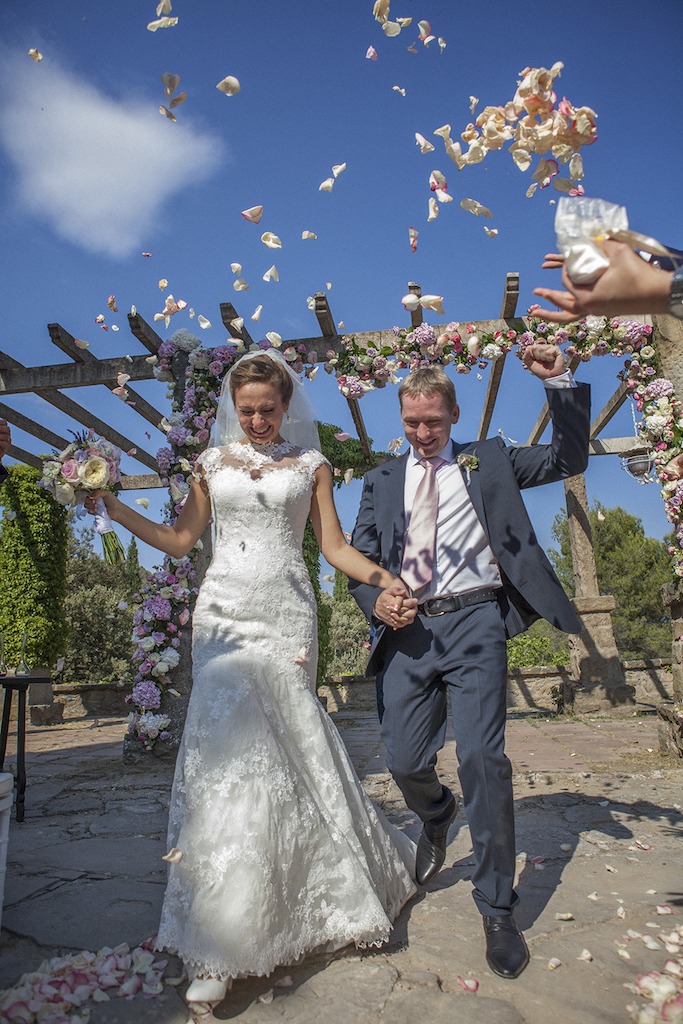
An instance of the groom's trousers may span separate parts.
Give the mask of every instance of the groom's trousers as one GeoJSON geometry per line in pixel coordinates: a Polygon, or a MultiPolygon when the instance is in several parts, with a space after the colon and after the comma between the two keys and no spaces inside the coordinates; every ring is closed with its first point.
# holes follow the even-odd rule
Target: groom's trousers
{"type": "Polygon", "coordinates": [[[447,807],[451,794],[439,781],[435,769],[437,755],[446,740],[447,692],[449,693],[462,793],[474,851],[473,898],[482,915],[508,915],[518,900],[513,888],[515,865],[515,840],[511,765],[504,752],[507,671],[506,638],[500,605],[494,600],[430,618],[420,613],[411,625],[394,631],[387,629],[382,641],[381,667],[376,675],[382,737],[388,753],[387,764],[408,805],[424,821],[438,820],[447,807]]]}

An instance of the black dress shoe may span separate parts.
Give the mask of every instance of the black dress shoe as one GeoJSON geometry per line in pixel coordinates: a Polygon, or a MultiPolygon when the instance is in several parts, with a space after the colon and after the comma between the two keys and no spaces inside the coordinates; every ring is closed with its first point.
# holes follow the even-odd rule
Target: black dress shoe
{"type": "Polygon", "coordinates": [[[522,973],[529,961],[528,949],[523,935],[517,927],[512,916],[483,916],[483,923],[486,939],[486,956],[488,965],[494,973],[504,978],[516,978],[522,973]]]}
{"type": "Polygon", "coordinates": [[[452,795],[452,802],[449,806],[444,818],[440,819],[438,823],[432,822],[426,822],[418,841],[416,859],[416,881],[421,885],[425,885],[441,868],[445,860],[448,830],[457,813],[457,801],[452,795]]]}

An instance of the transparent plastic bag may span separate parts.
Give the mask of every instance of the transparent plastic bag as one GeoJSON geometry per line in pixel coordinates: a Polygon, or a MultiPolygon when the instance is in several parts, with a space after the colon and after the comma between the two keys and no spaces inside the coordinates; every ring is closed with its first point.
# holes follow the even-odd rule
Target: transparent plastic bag
{"type": "Polygon", "coordinates": [[[595,242],[611,237],[628,229],[628,217],[624,207],[600,199],[583,196],[572,197],[563,196],[559,199],[555,220],[555,228],[558,244],[565,258],[565,270],[574,284],[591,284],[609,264],[609,260],[595,242]]]}

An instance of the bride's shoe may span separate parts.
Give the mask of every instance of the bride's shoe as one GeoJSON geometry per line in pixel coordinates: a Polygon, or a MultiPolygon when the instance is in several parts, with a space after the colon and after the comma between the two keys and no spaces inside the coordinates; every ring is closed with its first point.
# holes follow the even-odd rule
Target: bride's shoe
{"type": "Polygon", "coordinates": [[[222,1002],[232,985],[232,979],[222,980],[211,978],[195,978],[191,983],[186,991],[185,998],[192,1011],[200,1016],[207,1015],[214,1006],[222,1002]]]}

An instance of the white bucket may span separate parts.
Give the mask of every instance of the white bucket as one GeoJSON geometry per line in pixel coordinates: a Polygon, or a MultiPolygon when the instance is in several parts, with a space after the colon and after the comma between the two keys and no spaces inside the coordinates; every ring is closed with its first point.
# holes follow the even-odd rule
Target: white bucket
{"type": "Polygon", "coordinates": [[[14,777],[9,773],[0,773],[0,924],[1,926],[4,891],[10,818],[13,799],[14,777]]]}

